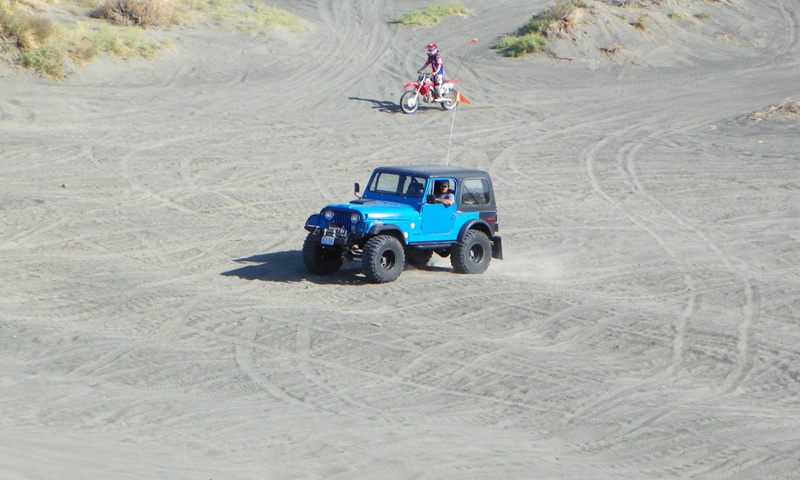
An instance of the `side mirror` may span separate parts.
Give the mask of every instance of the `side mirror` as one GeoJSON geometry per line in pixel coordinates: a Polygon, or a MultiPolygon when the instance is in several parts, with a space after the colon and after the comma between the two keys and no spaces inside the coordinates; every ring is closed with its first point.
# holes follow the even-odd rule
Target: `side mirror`
{"type": "Polygon", "coordinates": [[[426,203],[430,203],[431,204],[435,203],[435,196],[431,194],[428,194],[426,198],[426,203]]]}
{"type": "Polygon", "coordinates": [[[354,185],[354,195],[358,198],[360,198],[359,194],[360,192],[360,186],[358,182],[357,181],[354,185]]]}

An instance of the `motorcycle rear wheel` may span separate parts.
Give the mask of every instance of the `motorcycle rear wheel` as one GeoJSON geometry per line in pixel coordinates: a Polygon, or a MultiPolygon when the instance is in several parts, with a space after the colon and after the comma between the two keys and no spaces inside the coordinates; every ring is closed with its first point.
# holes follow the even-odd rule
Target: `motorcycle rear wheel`
{"type": "Polygon", "coordinates": [[[400,106],[403,112],[407,114],[412,114],[416,112],[419,106],[419,102],[420,98],[417,92],[413,90],[408,90],[403,93],[400,100],[400,106]]]}

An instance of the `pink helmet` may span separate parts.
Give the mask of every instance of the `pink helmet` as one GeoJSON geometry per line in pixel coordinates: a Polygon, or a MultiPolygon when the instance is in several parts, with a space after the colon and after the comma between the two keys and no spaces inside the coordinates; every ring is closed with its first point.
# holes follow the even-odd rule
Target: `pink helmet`
{"type": "Polygon", "coordinates": [[[434,55],[438,53],[438,48],[436,44],[434,43],[430,43],[432,44],[427,45],[426,50],[427,48],[427,53],[429,56],[434,55]]]}

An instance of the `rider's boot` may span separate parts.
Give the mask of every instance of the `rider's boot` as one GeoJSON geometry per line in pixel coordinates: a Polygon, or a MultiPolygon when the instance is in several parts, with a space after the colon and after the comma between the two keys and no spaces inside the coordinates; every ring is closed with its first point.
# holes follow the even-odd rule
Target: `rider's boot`
{"type": "Polygon", "coordinates": [[[434,101],[438,100],[438,99],[442,98],[442,91],[441,93],[442,88],[440,86],[436,86],[434,89],[434,101]]]}

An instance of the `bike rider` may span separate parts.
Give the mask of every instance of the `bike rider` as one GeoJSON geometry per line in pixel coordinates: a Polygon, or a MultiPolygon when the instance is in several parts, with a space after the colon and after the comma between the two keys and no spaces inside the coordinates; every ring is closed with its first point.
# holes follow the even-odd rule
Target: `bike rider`
{"type": "Polygon", "coordinates": [[[430,65],[432,72],[432,78],[434,85],[434,98],[441,98],[444,73],[444,62],[442,58],[439,54],[437,45],[434,42],[426,46],[427,56],[427,62],[416,72],[421,74],[426,67],[430,65]]]}

